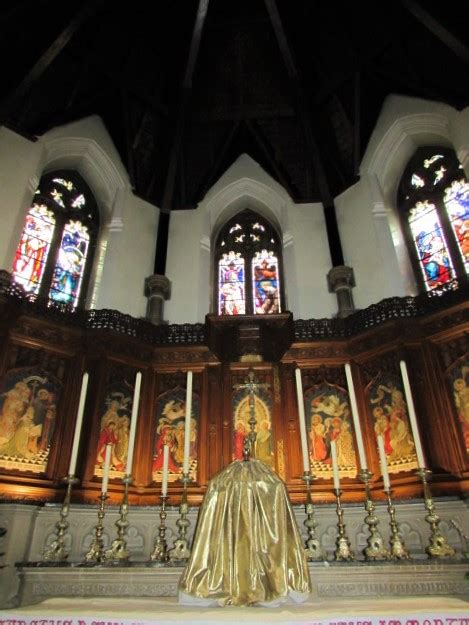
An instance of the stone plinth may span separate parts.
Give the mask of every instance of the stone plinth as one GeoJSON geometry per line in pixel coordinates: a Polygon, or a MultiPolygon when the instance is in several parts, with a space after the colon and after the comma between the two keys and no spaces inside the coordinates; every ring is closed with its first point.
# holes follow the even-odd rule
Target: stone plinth
{"type": "MultiPolygon", "coordinates": [[[[313,590],[312,597],[333,598],[340,596],[357,598],[374,597],[430,596],[458,596],[469,597],[469,581],[464,579],[469,564],[463,562],[440,562],[426,561],[418,563],[310,563],[310,572],[313,590]]],[[[152,568],[136,564],[126,567],[113,568],[102,566],[89,567],[75,566],[55,567],[33,566],[18,566],[21,582],[17,605],[31,605],[53,597],[177,597],[178,581],[183,571],[181,567],[162,567],[152,568]]]]}
{"type": "Polygon", "coordinates": [[[329,271],[327,277],[329,292],[336,294],[338,303],[338,312],[337,316],[340,318],[344,318],[356,311],[355,308],[353,299],[352,288],[355,287],[355,280],[353,270],[351,267],[343,266],[336,266],[329,271]]]}
{"type": "Polygon", "coordinates": [[[154,274],[145,278],[145,295],[148,299],[146,316],[149,321],[156,325],[163,324],[163,318],[164,302],[169,299],[171,290],[171,284],[169,279],[163,275],[154,274]]]}

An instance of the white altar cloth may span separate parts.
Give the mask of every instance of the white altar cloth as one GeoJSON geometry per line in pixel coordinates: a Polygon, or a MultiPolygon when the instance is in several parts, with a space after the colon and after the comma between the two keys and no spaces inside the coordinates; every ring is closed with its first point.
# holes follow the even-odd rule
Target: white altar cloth
{"type": "Polygon", "coordinates": [[[263,623],[281,623],[285,625],[469,625],[469,602],[462,598],[438,596],[423,597],[367,598],[358,599],[346,598],[313,598],[304,604],[293,606],[283,606],[275,610],[259,607],[194,608],[178,605],[176,597],[134,598],[53,598],[34,605],[0,611],[0,625],[181,625],[192,624],[201,625],[219,623],[250,625],[259,625],[263,623]]]}

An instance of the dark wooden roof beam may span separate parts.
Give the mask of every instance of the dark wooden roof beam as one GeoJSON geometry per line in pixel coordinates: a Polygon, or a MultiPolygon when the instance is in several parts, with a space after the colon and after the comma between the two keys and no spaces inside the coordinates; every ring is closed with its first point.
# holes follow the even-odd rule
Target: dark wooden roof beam
{"type": "MultiPolygon", "coordinates": [[[[183,136],[187,104],[191,96],[193,74],[197,59],[204,25],[208,9],[209,0],[199,0],[198,7],[194,24],[187,62],[182,83],[176,122],[163,195],[161,210],[165,215],[162,229],[159,225],[157,239],[155,259],[155,274],[165,275],[166,263],[169,222],[169,218],[173,202],[174,189],[183,136]]],[[[148,197],[152,195],[154,177],[148,190],[148,197]]]]}
{"type": "Polygon", "coordinates": [[[297,199],[298,193],[293,188],[293,186],[286,173],[284,172],[282,167],[275,157],[273,148],[267,139],[256,121],[252,122],[247,120],[245,123],[248,129],[261,151],[264,155],[275,173],[280,183],[287,191],[292,199],[297,199]]]}
{"type": "MultiPolygon", "coordinates": [[[[40,57],[14,90],[1,105],[1,113],[2,117],[8,117],[17,107],[19,100],[25,96],[67,45],[73,36],[79,29],[85,21],[95,14],[103,0],[88,0],[71,20],[68,25],[64,28],[54,41],[40,57]]],[[[18,114],[15,118],[19,119],[18,114]]],[[[18,110],[21,112],[21,106],[18,110]]]]}
{"type": "Polygon", "coordinates": [[[401,0],[404,7],[424,26],[457,56],[466,63],[469,63],[469,49],[460,39],[455,36],[429,13],[419,3],[414,0],[401,0]]]}
{"type": "Polygon", "coordinates": [[[203,179],[204,181],[195,197],[202,199],[216,180],[216,177],[219,172],[228,151],[241,125],[240,120],[235,120],[218,151],[216,157],[211,165],[208,169],[206,174],[203,179]]]}

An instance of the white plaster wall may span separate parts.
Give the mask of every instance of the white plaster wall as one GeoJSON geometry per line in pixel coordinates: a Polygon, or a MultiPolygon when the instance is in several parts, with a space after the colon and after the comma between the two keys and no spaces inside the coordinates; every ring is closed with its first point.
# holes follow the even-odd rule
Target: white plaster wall
{"type": "Polygon", "coordinates": [[[23,225],[26,208],[30,202],[38,182],[37,174],[38,166],[43,150],[43,146],[37,142],[32,142],[4,127],[0,127],[0,224],[0,268],[10,271],[23,225]]]}
{"type": "Polygon", "coordinates": [[[103,261],[101,273],[96,277],[100,287],[96,289],[96,296],[92,306],[99,309],[107,308],[115,309],[138,318],[145,316],[147,300],[144,294],[144,279],[153,273],[153,267],[159,212],[156,207],[136,197],[129,191],[123,191],[120,200],[122,204],[122,224],[120,228],[106,227],[102,234],[102,250],[103,261]]]}
{"type": "Polygon", "coordinates": [[[284,238],[284,262],[287,304],[296,319],[303,319],[331,317],[337,312],[337,300],[335,295],[328,292],[327,274],[331,267],[331,262],[322,203],[313,204],[292,204],[288,211],[288,236],[284,238]]]}
{"type": "Polygon", "coordinates": [[[165,303],[164,312],[164,319],[171,323],[190,323],[203,322],[210,306],[210,264],[203,261],[204,251],[200,244],[203,227],[203,213],[199,210],[184,210],[171,213],[168,241],[168,251],[166,267],[166,274],[171,282],[171,298],[165,303]]]}

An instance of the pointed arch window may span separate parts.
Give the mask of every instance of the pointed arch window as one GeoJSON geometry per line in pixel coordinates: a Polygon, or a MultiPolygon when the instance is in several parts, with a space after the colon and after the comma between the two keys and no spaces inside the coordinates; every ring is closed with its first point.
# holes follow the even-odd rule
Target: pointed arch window
{"type": "Polygon", "coordinates": [[[446,148],[436,147],[424,147],[418,149],[410,161],[401,179],[398,194],[398,200],[401,218],[417,280],[426,291],[438,294],[453,288],[457,288],[457,280],[466,276],[469,272],[469,186],[462,167],[454,151],[446,148]]]}
{"type": "Polygon", "coordinates": [[[217,295],[216,308],[219,315],[270,314],[280,313],[284,309],[283,298],[283,287],[280,237],[271,224],[254,212],[247,209],[228,221],[218,235],[215,248],[217,283],[217,295]]]}
{"type": "Polygon", "coordinates": [[[95,200],[87,184],[77,172],[67,171],[56,171],[43,176],[35,193],[32,205],[26,217],[20,241],[16,251],[12,272],[14,280],[34,299],[41,299],[75,308],[83,303],[86,292],[99,225],[99,214],[95,200]]]}

